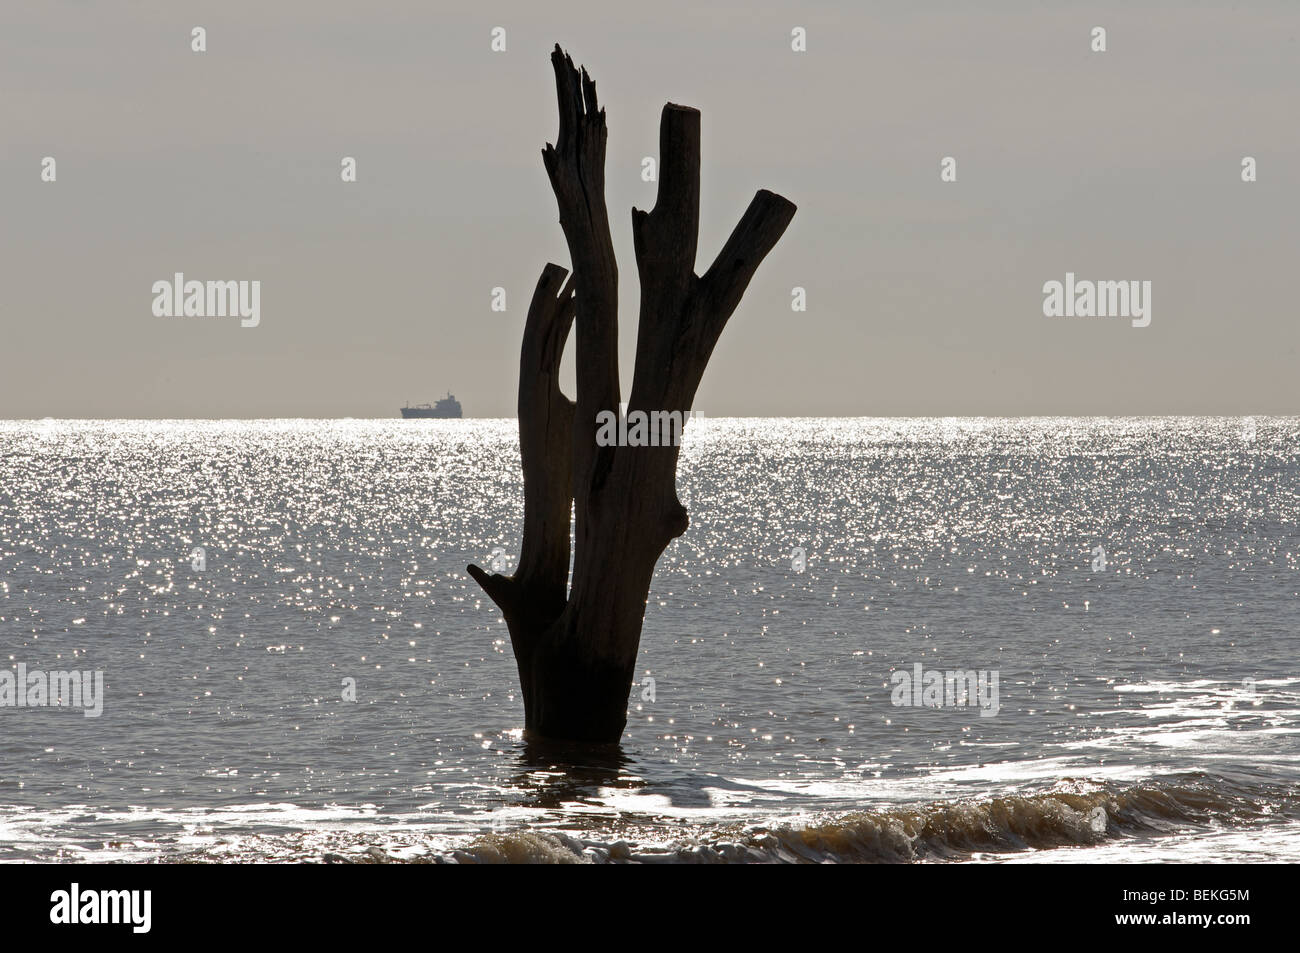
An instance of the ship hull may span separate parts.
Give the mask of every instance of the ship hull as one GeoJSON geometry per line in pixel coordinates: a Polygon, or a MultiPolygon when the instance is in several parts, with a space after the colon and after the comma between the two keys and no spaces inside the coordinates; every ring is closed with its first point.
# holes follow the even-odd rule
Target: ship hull
{"type": "Polygon", "coordinates": [[[461,418],[462,414],[457,411],[446,411],[433,408],[412,408],[406,407],[400,409],[403,418],[409,419],[416,418],[457,419],[461,418]]]}

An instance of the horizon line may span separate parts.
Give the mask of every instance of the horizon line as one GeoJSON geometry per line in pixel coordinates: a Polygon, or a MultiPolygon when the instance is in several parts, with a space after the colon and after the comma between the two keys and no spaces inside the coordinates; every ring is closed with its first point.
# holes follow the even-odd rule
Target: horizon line
{"type": "MultiPolygon", "coordinates": [[[[696,420],[923,420],[963,419],[976,420],[1009,419],[1195,419],[1204,418],[1243,419],[1257,417],[1284,418],[1300,416],[1299,411],[1292,413],[1148,413],[1126,414],[1083,413],[979,414],[840,414],[826,415],[804,414],[776,415],[771,414],[714,416],[697,411],[696,420]]],[[[303,420],[322,421],[409,421],[401,417],[322,416],[318,417],[288,416],[168,417],[104,416],[100,417],[0,417],[0,423],[109,421],[194,422],[303,420]]],[[[483,421],[517,421],[517,416],[467,416],[456,418],[417,418],[408,424],[415,428],[432,422],[443,423],[468,420],[483,421]]]]}

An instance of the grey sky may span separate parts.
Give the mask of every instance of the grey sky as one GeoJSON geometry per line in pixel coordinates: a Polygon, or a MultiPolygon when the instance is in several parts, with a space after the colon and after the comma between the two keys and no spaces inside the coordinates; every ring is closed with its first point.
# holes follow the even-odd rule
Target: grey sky
{"type": "Polygon", "coordinates": [[[277,2],[49,2],[4,4],[0,14],[1,417],[394,416],[400,404],[455,392],[470,416],[513,416],[519,339],[530,291],[546,261],[569,263],[539,151],[557,130],[549,51],[557,40],[591,71],[608,114],[607,196],[620,264],[624,392],[629,391],[638,291],[628,211],[653,205],[655,186],[640,180],[641,157],[657,153],[659,108],[668,100],[703,110],[701,273],[759,187],[782,193],[800,207],[792,225],[759,272],[717,348],[695,404],[704,415],[1299,413],[1295,277],[1300,209],[1300,3],[1005,3],[537,2],[449,5],[422,0],[277,2]],[[1151,280],[1154,320],[1144,329],[1121,319],[1045,319],[1041,286],[1070,270],[1081,278],[1151,280]],[[194,279],[261,280],[262,322],[154,317],[150,286],[180,270],[194,279]],[[340,182],[341,156],[357,157],[360,182],[340,182]],[[940,159],[957,157],[957,183],[939,182],[940,159]],[[1259,182],[1240,182],[1242,156],[1257,158],[1259,182]],[[208,52],[190,52],[190,28],[208,29],[208,52]],[[1091,27],[1107,28],[1108,52],[1089,51],[1091,27]],[[44,155],[58,160],[58,183],[39,181],[44,155]],[[507,29],[507,53],[490,52],[491,27],[507,29]],[[807,288],[808,312],[791,312],[790,289],[807,288]],[[506,287],[509,311],[489,310],[492,287],[506,287]],[[808,52],[791,52],[790,30],[807,28],[808,52]]]}

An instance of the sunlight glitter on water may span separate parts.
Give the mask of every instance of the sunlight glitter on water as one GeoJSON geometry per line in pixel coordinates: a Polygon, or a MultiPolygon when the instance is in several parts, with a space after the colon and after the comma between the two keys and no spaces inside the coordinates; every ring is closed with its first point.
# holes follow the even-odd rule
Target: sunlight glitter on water
{"type": "Polygon", "coordinates": [[[1253,440],[1231,419],[700,420],[687,427],[678,483],[692,526],[662,557],[647,607],[638,675],[657,679],[654,703],[633,696],[620,764],[551,772],[521,738],[522,705],[504,623],[464,567],[518,551],[523,494],[514,421],[61,421],[0,423],[0,662],[105,672],[106,706],[99,720],[64,710],[0,710],[2,855],[25,857],[133,838],[164,854],[208,838],[253,838],[271,853],[336,849],[400,828],[411,850],[480,834],[486,824],[631,836],[659,843],[742,824],[1044,792],[1065,776],[1121,785],[1203,771],[1255,786],[1261,802],[1283,803],[1296,783],[1297,680],[1294,671],[1300,483],[1292,451],[1300,426],[1294,418],[1258,418],[1253,440]],[[894,706],[891,675],[919,662],[930,668],[999,670],[1000,714],[894,706]],[[356,703],[342,700],[342,680],[355,679],[356,703]],[[794,547],[807,553],[804,571],[792,568],[794,547]]]}

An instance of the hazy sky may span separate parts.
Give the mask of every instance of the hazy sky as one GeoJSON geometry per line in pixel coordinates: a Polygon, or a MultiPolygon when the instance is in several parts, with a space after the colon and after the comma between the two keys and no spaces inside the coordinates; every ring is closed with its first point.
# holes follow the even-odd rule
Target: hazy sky
{"type": "Polygon", "coordinates": [[[629,209],[653,205],[655,185],[641,181],[641,157],[657,153],[659,111],[666,100],[700,107],[703,119],[702,223],[697,271],[704,271],[758,187],[780,192],[800,207],[790,229],[759,271],[713,356],[695,405],[705,416],[782,415],[1300,413],[1296,276],[1300,266],[1300,2],[760,2],[516,2],[449,5],[422,0],[281,2],[137,0],[41,0],[0,6],[0,320],[0,417],[396,416],[398,406],[455,392],[469,416],[513,416],[519,341],[529,295],[545,262],[569,263],[539,151],[558,127],[549,52],[557,40],[591,71],[608,114],[607,198],[620,262],[624,393],[629,391],[638,295],[629,209]],[[1082,279],[1152,281],[1152,324],[1136,329],[1124,318],[1044,318],[1042,285],[1070,271],[1082,279]],[[193,279],[261,280],[261,322],[153,316],[151,286],[178,271],[193,279]],[[340,181],[342,156],[357,158],[359,182],[340,181]],[[207,28],[207,53],[190,52],[191,27],[207,28]],[[1257,158],[1258,182],[1241,182],[1241,158],[1257,158]],[[957,182],[940,182],[942,157],[957,158],[957,182]],[[1108,52],[1090,51],[1092,27],[1106,27],[1108,52]],[[42,157],[56,157],[57,182],[40,181],[42,157]],[[792,287],[807,288],[807,312],[791,312],[792,287]],[[507,312],[489,309],[494,286],[507,289],[507,312]],[[807,52],[791,51],[792,28],[807,29],[807,52]],[[494,26],[506,28],[506,53],[489,49],[494,26]]]}

